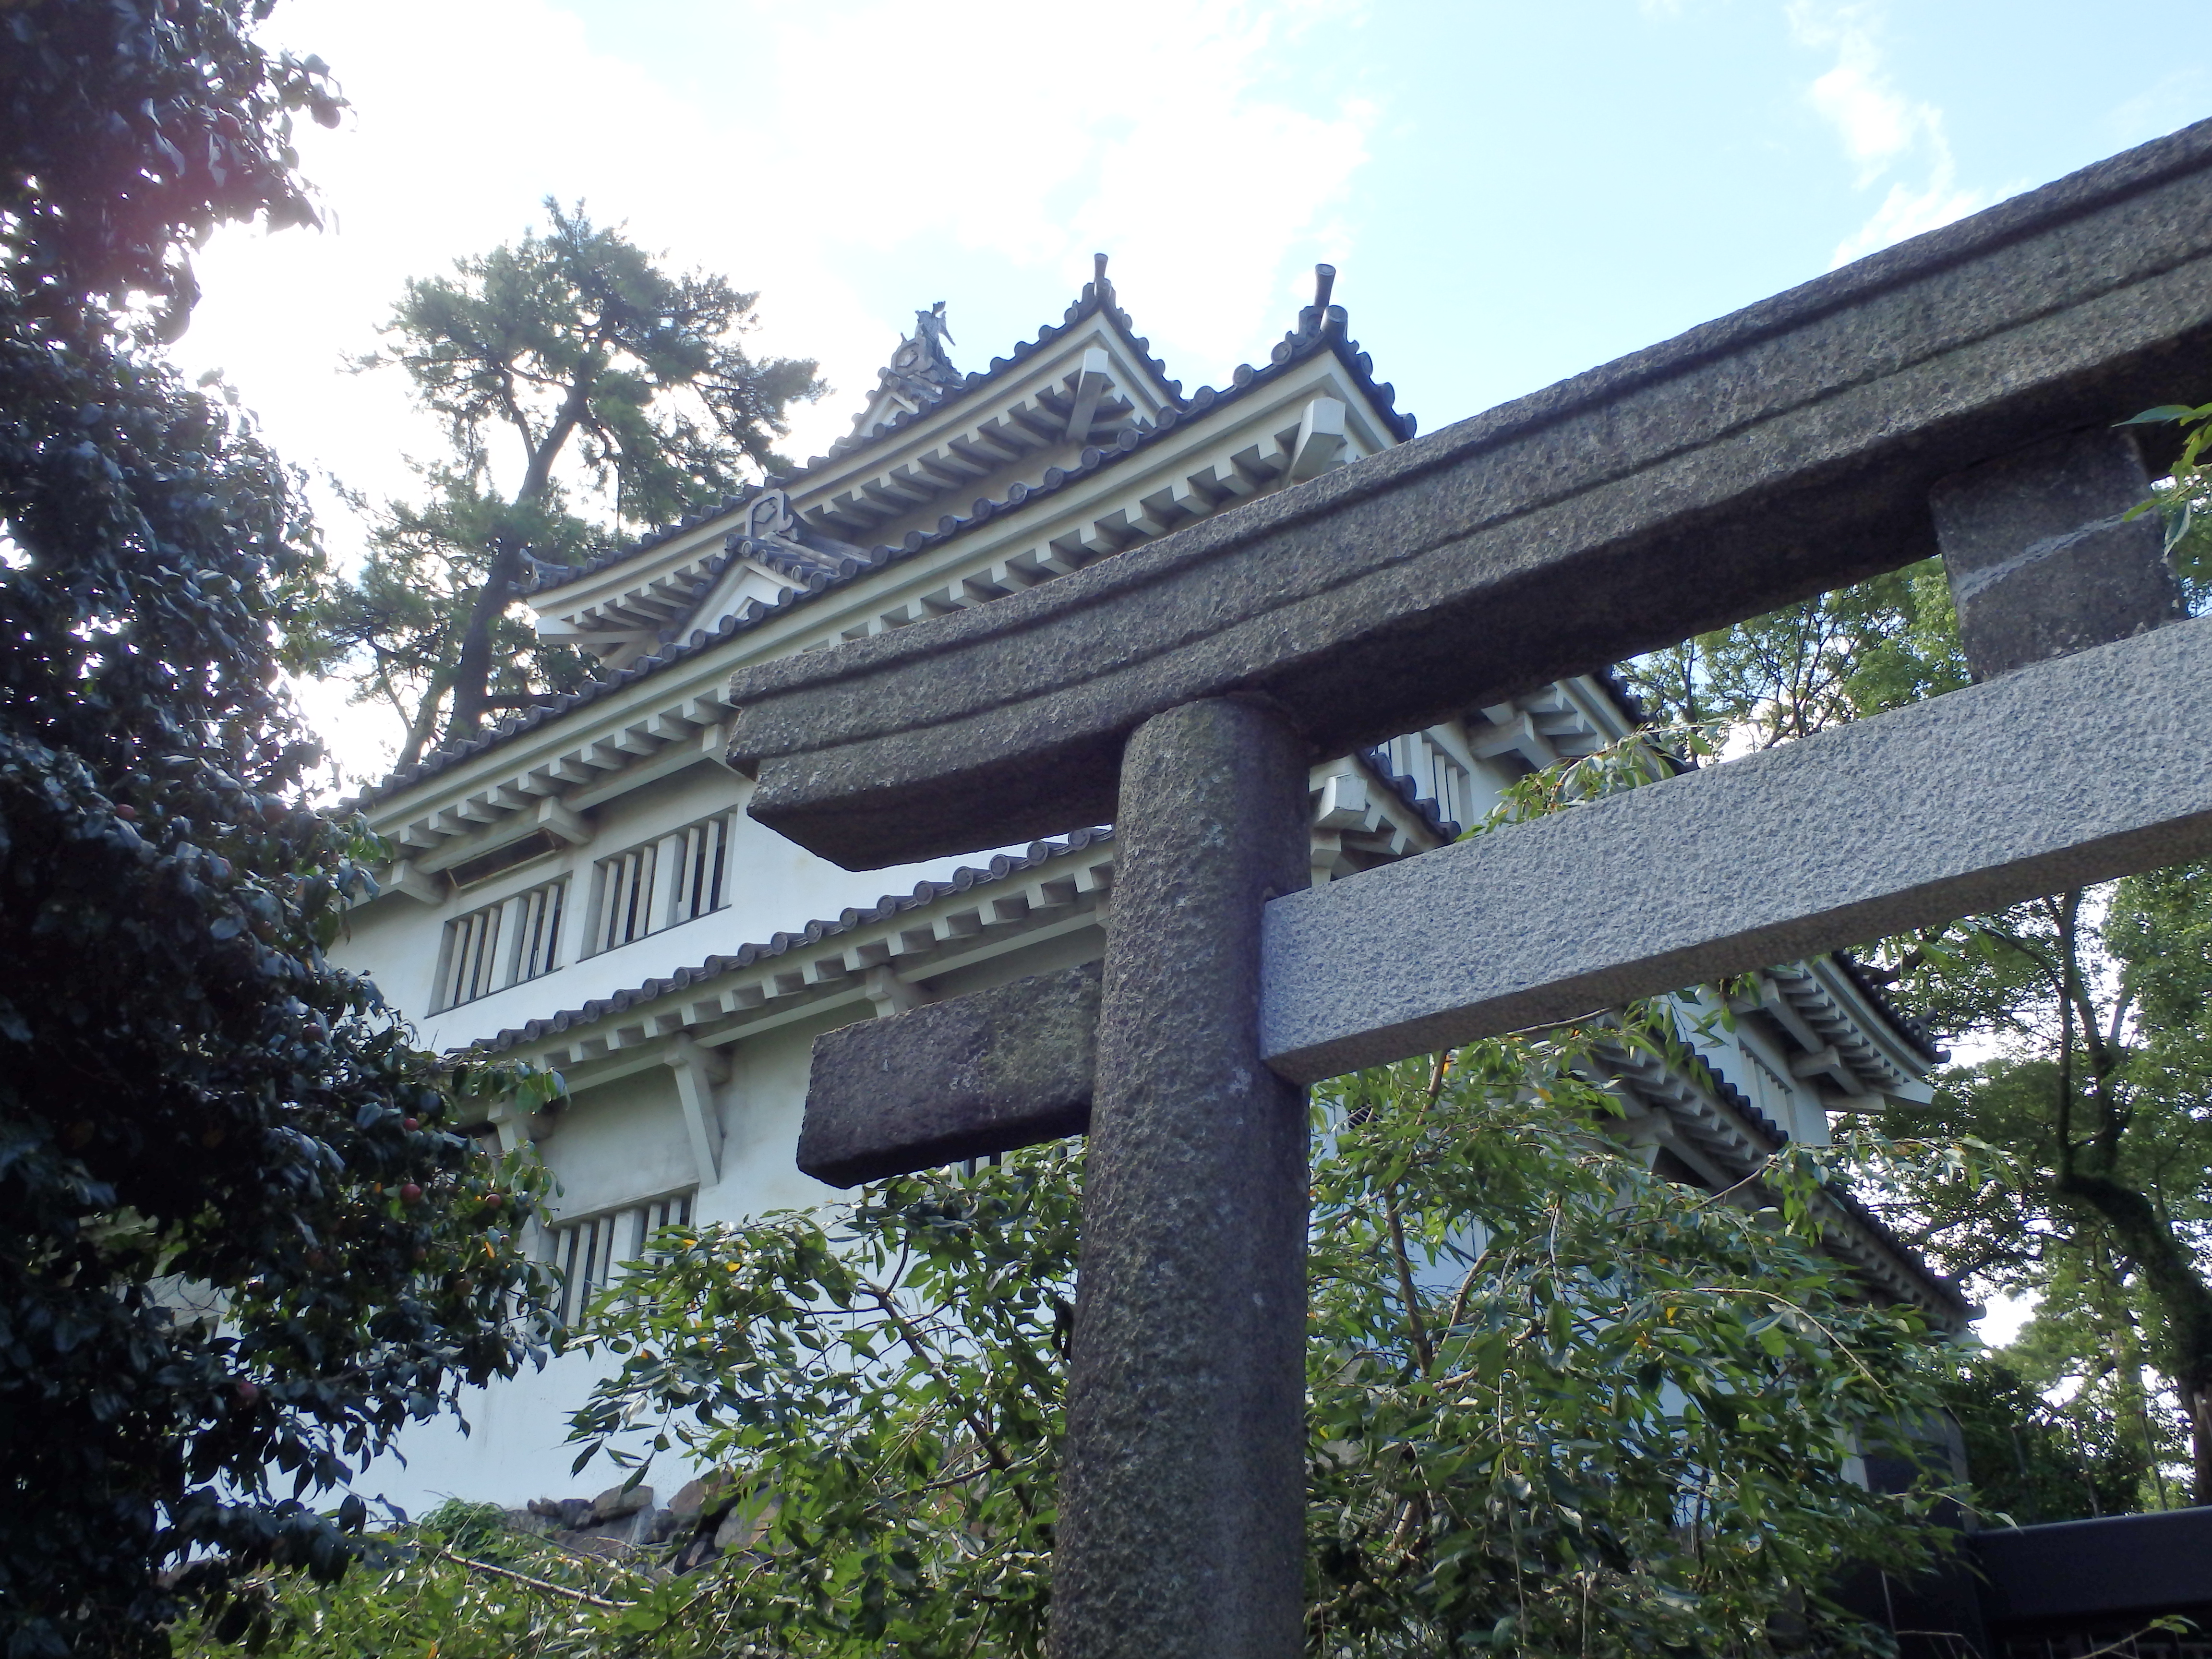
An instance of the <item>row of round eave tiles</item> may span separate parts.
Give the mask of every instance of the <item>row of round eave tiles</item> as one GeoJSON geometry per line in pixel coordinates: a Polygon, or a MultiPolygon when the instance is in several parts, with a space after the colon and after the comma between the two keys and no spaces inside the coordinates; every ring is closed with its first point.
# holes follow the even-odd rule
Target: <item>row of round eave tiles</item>
{"type": "Polygon", "coordinates": [[[1074,831],[1062,842],[1033,842],[1024,855],[995,854],[986,869],[963,866],[945,882],[920,881],[911,894],[887,896],[865,910],[848,908],[836,921],[813,921],[800,933],[776,933],[767,944],[744,944],[731,955],[712,957],[696,968],[679,969],[674,974],[524,1025],[502,1031],[477,1047],[494,1050],[595,1021],[761,960],[787,953],[794,945],[812,944],[960,891],[1112,840],[1111,826],[1074,831]]]}
{"type": "MultiPolygon", "coordinates": [[[[404,769],[356,797],[352,805],[361,806],[431,774],[423,769],[441,769],[445,763],[473,755],[517,731],[531,728],[551,714],[560,713],[620,686],[714,639],[731,637],[740,625],[749,626],[801,598],[801,592],[784,589],[772,604],[752,599],[739,615],[723,618],[714,630],[696,629],[688,642],[679,645],[663,638],[665,649],[606,678],[586,681],[586,690],[567,694],[493,727],[493,732],[436,750],[410,768],[404,769]]],[[[955,521],[953,532],[941,530],[934,535],[917,530],[908,532],[901,549],[881,544],[870,550],[869,568],[878,567],[900,553],[915,553],[975,521],[955,521]]],[[[1167,430],[1175,422],[1168,418],[1175,410],[1164,410],[1161,421],[1146,434],[1138,434],[1135,442],[1111,452],[1086,448],[1073,471],[1079,475],[1167,430]]],[[[1018,505],[1033,495],[1060,487],[1072,475],[1067,470],[1048,467],[1037,491],[1018,482],[1009,488],[1006,505],[1018,505]]],[[[1328,342],[1329,331],[1319,330],[1287,336],[1285,344],[1295,342],[1291,356],[1328,342]]],[[[1208,407],[1223,395],[1205,386],[1188,402],[1187,412],[1196,413],[1208,407]]],[[[827,575],[817,571],[805,579],[803,596],[810,598],[825,590],[830,582],[827,575]]],[[[1261,372],[1244,363],[1232,378],[1238,392],[1251,385],[1261,372]]],[[[1394,390],[1386,384],[1375,387],[1378,400],[1387,406],[1394,390]]],[[[1411,416],[1396,416],[1405,428],[1403,435],[1410,437],[1414,422],[1411,416]]],[[[1352,342],[1358,362],[1369,361],[1352,342]]],[[[1269,370],[1291,360],[1287,356],[1278,358],[1269,370]]],[[[717,514],[694,515],[694,522],[702,522],[717,514]]],[[[727,558],[722,556],[720,566],[710,565],[710,571],[726,567],[727,558]]],[[[981,509],[988,500],[982,497],[976,505],[981,509]]]]}

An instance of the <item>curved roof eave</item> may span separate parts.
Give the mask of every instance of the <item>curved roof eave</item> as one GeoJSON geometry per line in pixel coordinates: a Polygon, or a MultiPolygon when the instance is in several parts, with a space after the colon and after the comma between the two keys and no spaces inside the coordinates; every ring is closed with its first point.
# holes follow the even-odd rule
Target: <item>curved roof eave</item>
{"type": "MultiPolygon", "coordinates": [[[[877,544],[863,556],[847,556],[836,562],[836,574],[817,568],[794,577],[805,586],[785,590],[772,605],[754,599],[736,617],[723,618],[714,629],[695,629],[686,640],[665,641],[661,650],[613,673],[589,679],[577,690],[505,717],[489,730],[447,744],[369,786],[341,805],[343,810],[364,810],[575,708],[672,665],[872,572],[953,539],[997,513],[1048,496],[1076,481],[1143,452],[1188,418],[1243,398],[1271,384],[1288,369],[1328,349],[1344,365],[1383,425],[1401,441],[1413,435],[1419,423],[1395,409],[1395,387],[1373,381],[1371,360],[1346,333],[1342,307],[1302,310],[1299,328],[1285,335],[1265,366],[1239,365],[1227,389],[1201,388],[1146,433],[1127,432],[1115,447],[1086,447],[1073,468],[1048,467],[1036,489],[1017,483],[1003,501],[984,498],[969,514],[936,532],[911,531],[898,545],[877,544]]],[[[758,556],[761,545],[734,535],[708,562],[709,582],[738,557],[758,556]]],[[[695,515],[680,528],[695,528],[707,519],[695,515]]]]}

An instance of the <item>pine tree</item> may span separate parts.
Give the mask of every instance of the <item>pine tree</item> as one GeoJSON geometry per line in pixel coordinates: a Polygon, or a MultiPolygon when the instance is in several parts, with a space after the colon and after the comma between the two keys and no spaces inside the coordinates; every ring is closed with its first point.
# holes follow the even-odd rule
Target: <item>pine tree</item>
{"type": "Polygon", "coordinates": [[[779,358],[755,362],[742,348],[757,297],[713,275],[670,276],[625,236],[548,198],[549,228],[457,265],[454,276],[412,281],[386,329],[391,345],[359,361],[363,370],[397,366],[410,377],[419,404],[444,422],[450,453],[420,469],[425,498],[374,509],[369,556],[357,579],[337,586],[293,635],[295,665],[353,678],[360,698],[386,703],[405,725],[398,763],[410,763],[431,744],[477,732],[488,715],[574,686],[591,665],[574,647],[538,641],[513,610],[532,566],[577,564],[618,545],[623,525],[654,525],[782,465],[772,450],[791,404],[819,395],[813,362],[779,358]],[[586,518],[585,504],[605,501],[606,519],[586,518]]]}

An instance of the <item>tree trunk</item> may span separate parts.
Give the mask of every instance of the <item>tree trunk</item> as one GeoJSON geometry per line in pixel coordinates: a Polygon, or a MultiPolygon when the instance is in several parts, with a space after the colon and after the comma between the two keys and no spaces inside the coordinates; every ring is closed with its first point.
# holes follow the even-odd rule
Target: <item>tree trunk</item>
{"type": "Polygon", "coordinates": [[[2192,1255],[2145,1194],[2103,1176],[2066,1172],[2057,1182],[2059,1195],[2073,1207],[2089,1211],[2109,1229],[2116,1251],[2141,1277],[2160,1316],[2152,1339],[2160,1368],[2172,1379],[2190,1423],[2192,1447],[2192,1502],[2212,1505],[2212,1290],[2197,1269],[2192,1255]]]}
{"type": "Polygon", "coordinates": [[[2212,1502],[2212,1389],[2179,1385],[2176,1390],[2190,1424],[2192,1458],[2192,1503],[2201,1505],[2212,1502]]]}
{"type": "Polygon", "coordinates": [[[519,588],[526,548],[521,538],[511,532],[501,532],[494,538],[493,554],[483,586],[478,593],[462,639],[453,678],[453,705],[446,732],[448,738],[472,734],[481,726],[488,696],[491,665],[491,632],[519,588]]]}
{"type": "MultiPolygon", "coordinates": [[[[446,733],[447,739],[471,735],[481,726],[487,705],[492,665],[491,632],[520,588],[526,546],[526,538],[512,528],[495,532],[492,542],[493,557],[470,617],[453,672],[452,711],[446,733]]],[[[611,318],[604,320],[591,349],[576,368],[560,408],[544,435],[532,443],[527,422],[518,413],[514,419],[529,455],[525,477],[514,501],[516,507],[543,503],[550,491],[552,467],[584,417],[617,325],[611,318]]]]}
{"type": "Polygon", "coordinates": [[[446,695],[447,683],[442,674],[434,675],[408,721],[407,736],[393,764],[395,770],[413,765],[425,750],[436,729],[437,717],[446,695]]]}

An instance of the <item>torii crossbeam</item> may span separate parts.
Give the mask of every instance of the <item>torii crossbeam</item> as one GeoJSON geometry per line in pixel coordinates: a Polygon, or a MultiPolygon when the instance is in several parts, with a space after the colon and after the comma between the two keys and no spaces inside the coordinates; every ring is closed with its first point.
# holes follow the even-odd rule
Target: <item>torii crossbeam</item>
{"type": "Polygon", "coordinates": [[[2148,487],[2142,459],[2111,424],[2148,405],[2200,395],[2212,362],[2212,123],[2205,123],[1520,402],[984,608],[738,674],[731,760],[759,778],[750,812],[811,850],[856,869],[981,848],[1112,819],[1121,846],[1106,958],[1098,988],[1065,976],[823,1038],[804,1157],[844,1180],[1081,1127],[1092,1133],[1052,1623],[1061,1658],[1285,1659],[1300,1650],[1305,1081],[1362,1065],[2212,849],[2212,760],[2183,736],[2212,669],[2212,622],[2185,623],[2152,520],[2119,520],[2148,487]],[[1980,686],[1841,731],[1306,892],[1305,781],[1310,763],[1942,550],[1980,686]],[[911,1135],[840,1088],[908,1043],[907,1062],[958,1054],[930,1124],[911,1135]],[[1096,995],[1095,1055],[994,1049],[1029,996],[1080,1027],[1096,995]],[[2051,765],[2051,746],[2096,748],[2094,769],[2051,765]]]}

